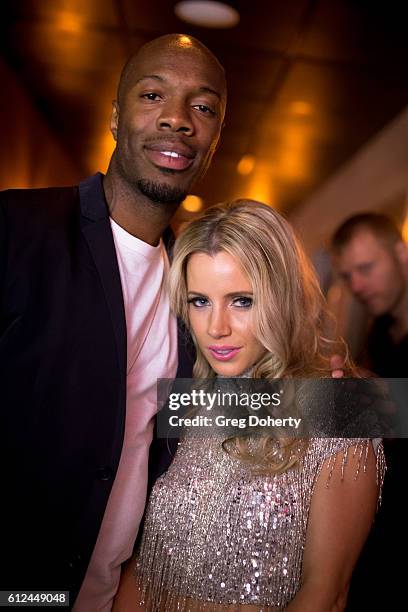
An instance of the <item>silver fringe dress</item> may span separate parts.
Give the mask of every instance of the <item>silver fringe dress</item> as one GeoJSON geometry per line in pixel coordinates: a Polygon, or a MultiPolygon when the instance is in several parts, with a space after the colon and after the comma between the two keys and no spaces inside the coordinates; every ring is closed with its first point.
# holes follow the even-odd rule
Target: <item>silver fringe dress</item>
{"type": "MultiPolygon", "coordinates": [[[[342,461],[342,477],[356,478],[365,465],[371,441],[366,439],[312,438],[298,466],[278,475],[255,475],[252,467],[224,451],[218,438],[199,439],[187,436],[180,444],[175,458],[168,471],[157,480],[149,501],[142,540],[136,559],[135,573],[140,595],[140,606],[142,610],[170,612],[232,609],[241,609],[239,605],[251,605],[257,610],[283,609],[293,598],[300,587],[302,563],[310,505],[316,479],[326,459],[328,487],[336,461],[342,461]],[[358,453],[357,474],[347,474],[347,460],[350,453],[358,453]]],[[[377,479],[382,484],[385,467],[382,445],[377,448],[377,479]]]]}

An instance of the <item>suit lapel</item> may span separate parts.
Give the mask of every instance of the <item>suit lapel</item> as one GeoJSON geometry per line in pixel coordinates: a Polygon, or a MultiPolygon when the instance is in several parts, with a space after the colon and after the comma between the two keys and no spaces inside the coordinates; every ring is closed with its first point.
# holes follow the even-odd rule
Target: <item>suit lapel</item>
{"type": "MultiPolygon", "coordinates": [[[[102,183],[103,176],[99,173],[80,183],[79,189],[82,218],[82,232],[87,242],[99,274],[111,316],[119,360],[119,364],[122,380],[126,382],[127,356],[125,314],[120,276],[110,223],[108,209],[104,194],[102,183]]],[[[178,326],[178,366],[177,377],[191,377],[194,354],[190,337],[180,320],[178,326]]],[[[162,236],[171,262],[174,242],[174,235],[171,229],[167,228],[162,236]]]]}
{"type": "Polygon", "coordinates": [[[103,289],[110,313],[116,343],[121,381],[125,385],[126,377],[126,371],[127,349],[125,313],[120,276],[115,248],[110,224],[108,210],[102,186],[102,174],[97,174],[80,183],[79,188],[80,203],[82,216],[81,222],[83,235],[88,245],[96,267],[98,271],[103,289]]]}

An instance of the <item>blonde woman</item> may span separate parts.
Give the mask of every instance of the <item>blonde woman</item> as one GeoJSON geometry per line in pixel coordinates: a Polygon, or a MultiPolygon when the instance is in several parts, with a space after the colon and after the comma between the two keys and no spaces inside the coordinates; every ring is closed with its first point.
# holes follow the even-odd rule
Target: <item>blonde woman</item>
{"type": "MultiPolygon", "coordinates": [[[[155,484],[149,502],[141,546],[123,577],[114,612],[138,610],[164,611],[239,611],[336,612],[345,608],[350,577],[374,518],[384,468],[382,447],[362,438],[312,438],[308,440],[280,440],[267,435],[221,441],[217,437],[201,440],[185,434],[170,469],[155,484]]],[[[328,354],[334,351],[323,335],[325,306],[314,274],[289,224],[271,208],[255,201],[241,200],[213,207],[188,227],[176,242],[169,286],[173,310],[183,318],[193,337],[197,352],[194,374],[198,378],[250,376],[255,378],[330,377],[328,354]]],[[[351,375],[351,366],[346,363],[346,374],[351,375]]]]}

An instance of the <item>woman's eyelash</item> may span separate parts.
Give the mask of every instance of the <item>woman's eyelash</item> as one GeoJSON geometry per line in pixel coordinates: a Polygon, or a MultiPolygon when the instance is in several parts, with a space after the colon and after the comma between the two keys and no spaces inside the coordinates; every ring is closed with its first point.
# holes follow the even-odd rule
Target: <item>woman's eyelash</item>
{"type": "MultiPolygon", "coordinates": [[[[238,296],[232,299],[232,304],[240,308],[250,308],[253,304],[253,298],[246,296],[238,296]]],[[[187,303],[189,304],[193,304],[194,306],[201,307],[208,304],[208,298],[200,296],[196,296],[188,298],[187,303]]]]}
{"type": "Polygon", "coordinates": [[[240,307],[245,308],[252,306],[253,302],[253,299],[250,297],[244,296],[240,296],[235,298],[234,297],[233,303],[236,304],[237,302],[240,303],[240,307]]]}
{"type": "MultiPolygon", "coordinates": [[[[188,304],[198,305],[195,303],[199,302],[203,302],[206,303],[208,302],[207,298],[203,297],[195,296],[197,297],[190,297],[187,301],[188,304]]],[[[205,304],[201,304],[202,307],[205,304]]]]}

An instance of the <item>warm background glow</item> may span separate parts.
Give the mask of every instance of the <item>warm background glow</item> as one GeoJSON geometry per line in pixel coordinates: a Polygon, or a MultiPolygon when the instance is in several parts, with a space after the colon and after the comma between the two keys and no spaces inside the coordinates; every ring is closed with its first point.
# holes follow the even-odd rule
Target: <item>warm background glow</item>
{"type": "Polygon", "coordinates": [[[77,14],[70,12],[66,11],[62,11],[57,13],[55,17],[55,25],[56,29],[66,32],[72,33],[76,34],[81,32],[83,28],[83,21],[77,14]]]}
{"type": "Polygon", "coordinates": [[[240,160],[237,166],[237,169],[238,173],[244,176],[248,175],[253,171],[255,164],[255,157],[252,155],[244,155],[240,160]]]}
{"type": "Polygon", "coordinates": [[[408,244],[408,215],[407,215],[403,224],[402,231],[402,236],[406,243],[407,242],[408,244]]]}
{"type": "Polygon", "coordinates": [[[203,205],[203,201],[200,197],[193,195],[188,195],[184,201],[183,200],[182,207],[188,212],[195,213],[200,211],[202,209],[203,205]]]}
{"type": "Polygon", "coordinates": [[[312,106],[310,103],[302,101],[294,101],[290,106],[290,111],[295,114],[301,116],[307,116],[312,114],[312,106]]]}

